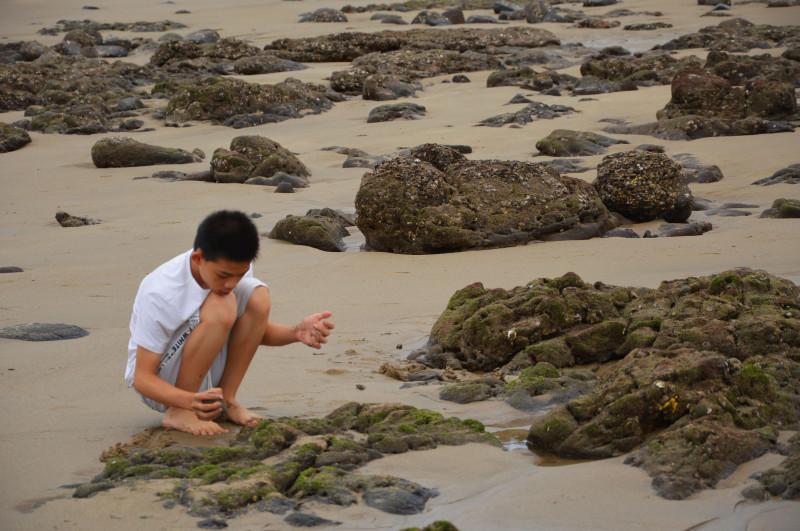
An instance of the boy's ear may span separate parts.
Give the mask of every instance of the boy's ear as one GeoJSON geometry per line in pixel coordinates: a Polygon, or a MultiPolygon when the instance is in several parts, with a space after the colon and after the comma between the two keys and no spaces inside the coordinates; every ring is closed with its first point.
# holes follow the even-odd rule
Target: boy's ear
{"type": "Polygon", "coordinates": [[[203,249],[194,249],[191,254],[190,256],[190,260],[197,264],[199,264],[203,259],[204,261],[204,256],[202,250],[203,249]]]}

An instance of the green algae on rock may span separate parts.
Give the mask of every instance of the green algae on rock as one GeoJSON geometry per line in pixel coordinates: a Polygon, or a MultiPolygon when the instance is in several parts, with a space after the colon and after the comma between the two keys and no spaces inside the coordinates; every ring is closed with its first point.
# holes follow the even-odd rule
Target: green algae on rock
{"type": "Polygon", "coordinates": [[[396,477],[360,475],[352,472],[369,461],[387,454],[474,442],[483,442],[499,446],[499,442],[478,421],[447,418],[438,413],[399,404],[363,404],[352,402],[342,406],[323,418],[285,418],[264,420],[254,427],[244,427],[223,446],[169,445],[168,440],[156,441],[166,430],[155,429],[135,438],[131,445],[117,445],[105,454],[105,469],[92,481],[76,489],[76,497],[89,496],[98,491],[137,481],[172,478],[178,481],[174,488],[160,494],[168,506],[184,505],[193,516],[230,518],[254,506],[268,510],[274,504],[284,511],[296,501],[311,499],[344,506],[356,503],[362,498],[367,505],[394,514],[413,514],[423,510],[428,499],[437,494],[435,490],[396,477]]]}
{"type": "Polygon", "coordinates": [[[293,153],[274,140],[258,135],[245,135],[232,138],[229,149],[219,148],[214,151],[211,162],[212,177],[218,182],[230,182],[243,183],[253,177],[271,177],[277,173],[281,172],[299,177],[302,182],[310,175],[310,171],[293,153]]]}
{"type": "Polygon", "coordinates": [[[177,148],[169,148],[142,143],[127,137],[112,137],[99,140],[93,146],[91,152],[92,161],[97,168],[133,167],[166,164],[182,164],[198,162],[202,160],[197,154],[177,148]]]}

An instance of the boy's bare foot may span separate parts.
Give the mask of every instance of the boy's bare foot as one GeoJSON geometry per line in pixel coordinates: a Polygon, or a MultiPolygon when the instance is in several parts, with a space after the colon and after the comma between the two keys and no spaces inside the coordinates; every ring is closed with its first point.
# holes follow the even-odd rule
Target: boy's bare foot
{"type": "Polygon", "coordinates": [[[166,411],[162,420],[162,424],[165,428],[169,428],[197,435],[206,436],[217,435],[228,431],[215,422],[202,420],[197,417],[193,411],[175,407],[170,407],[166,411]]]}
{"type": "Polygon", "coordinates": [[[253,427],[265,418],[257,415],[246,408],[236,401],[227,401],[227,416],[230,421],[236,424],[253,427]]]}

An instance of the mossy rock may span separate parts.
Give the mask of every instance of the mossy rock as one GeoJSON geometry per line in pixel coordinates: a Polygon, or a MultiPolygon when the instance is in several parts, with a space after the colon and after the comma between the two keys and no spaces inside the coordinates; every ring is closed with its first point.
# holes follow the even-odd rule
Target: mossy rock
{"type": "Polygon", "coordinates": [[[15,126],[0,122],[0,153],[4,153],[14,151],[20,149],[32,141],[29,135],[25,130],[15,126]]]}
{"type": "Polygon", "coordinates": [[[344,252],[345,246],[342,237],[349,235],[348,231],[341,224],[332,218],[319,216],[300,216],[289,215],[277,222],[269,234],[269,238],[285,241],[299,245],[309,246],[326,252],[344,252]]]}
{"type": "Polygon", "coordinates": [[[605,153],[610,145],[623,144],[628,142],[590,132],[582,132],[560,129],[553,131],[546,137],[536,142],[536,147],[541,154],[558,157],[590,156],[605,153]]]}
{"type": "Polygon", "coordinates": [[[596,361],[601,362],[607,361],[616,355],[616,351],[625,340],[625,332],[626,326],[623,321],[610,320],[568,333],[565,337],[567,343],[570,347],[571,352],[578,363],[584,363],[596,361]]]}
{"type": "Polygon", "coordinates": [[[468,382],[464,383],[459,383],[451,384],[443,388],[439,394],[439,399],[454,402],[462,404],[486,400],[493,396],[492,387],[485,383],[473,383],[468,382]]]}
{"type": "Polygon", "coordinates": [[[166,164],[184,164],[202,161],[196,154],[177,148],[170,148],[145,144],[126,137],[113,137],[99,140],[92,148],[91,153],[93,163],[99,168],[120,167],[129,167],[166,164]]]}

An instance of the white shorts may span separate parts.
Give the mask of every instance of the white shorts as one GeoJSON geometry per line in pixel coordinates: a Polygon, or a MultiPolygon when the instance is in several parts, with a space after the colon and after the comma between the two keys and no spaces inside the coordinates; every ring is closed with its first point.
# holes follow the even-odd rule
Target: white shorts
{"type": "MultiPolygon", "coordinates": [[[[175,386],[181,365],[183,349],[189,336],[200,321],[198,309],[176,332],[166,352],[162,354],[157,374],[160,378],[175,386]]],[[[243,314],[254,290],[258,287],[263,286],[267,287],[266,283],[254,277],[245,277],[239,281],[233,292],[237,302],[237,318],[243,314]]],[[[227,341],[214,360],[200,387],[199,392],[218,386],[225,368],[227,357],[227,341]]],[[[168,406],[140,394],[144,403],[156,411],[165,412],[168,406]]]]}

